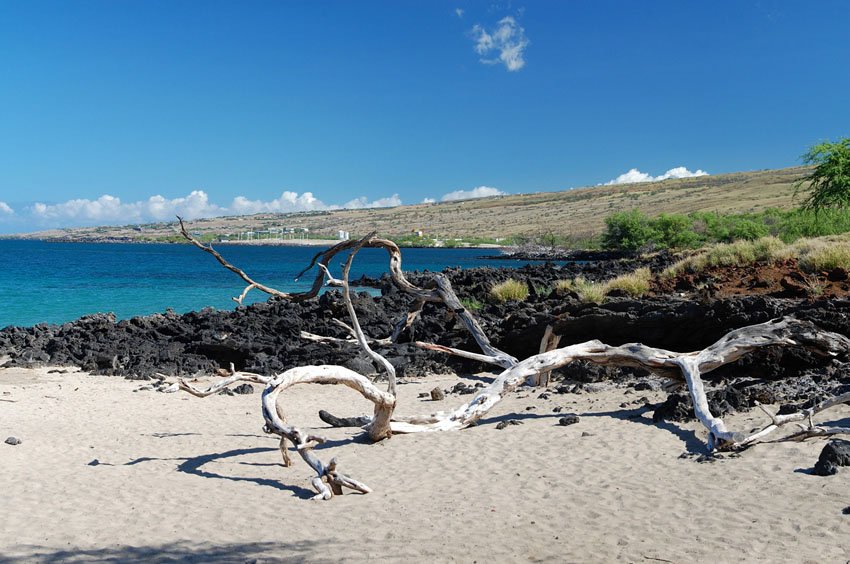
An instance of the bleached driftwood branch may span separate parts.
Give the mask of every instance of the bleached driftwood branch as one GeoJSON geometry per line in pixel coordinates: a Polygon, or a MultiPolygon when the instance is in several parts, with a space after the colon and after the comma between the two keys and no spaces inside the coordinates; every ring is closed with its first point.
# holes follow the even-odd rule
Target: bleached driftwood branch
{"type": "Polygon", "coordinates": [[[179,389],[201,398],[216,394],[238,382],[247,382],[264,384],[268,384],[272,378],[256,374],[244,372],[235,372],[230,376],[212,384],[204,389],[199,389],[183,378],[180,378],[177,383],[179,389]]]}
{"type": "Polygon", "coordinates": [[[254,281],[243,271],[230,263],[219,253],[213,248],[211,244],[205,245],[192,236],[187,230],[182,218],[178,216],[181,235],[195,246],[213,256],[222,266],[238,275],[244,281],[248,284],[240,296],[231,298],[241,305],[248,292],[255,288],[271,295],[283,298],[290,298],[292,295],[264,285],[254,281]]]}
{"type": "MultiPolygon", "coordinates": [[[[475,423],[508,393],[530,378],[564,366],[576,360],[583,360],[603,365],[624,366],[637,366],[666,374],[672,369],[678,369],[686,380],[697,418],[709,430],[708,445],[711,450],[735,449],[752,444],[786,423],[802,420],[803,415],[781,416],[780,424],[751,436],[730,432],[721,419],[711,415],[701,375],[729,363],[758,348],[769,346],[803,346],[824,355],[833,356],[850,352],[850,340],[841,335],[821,330],[809,322],[788,317],[734,330],[701,352],[678,353],[634,343],[618,346],[610,346],[597,341],[590,341],[535,355],[506,370],[467,403],[450,413],[432,415],[433,422],[426,425],[393,425],[393,432],[414,432],[459,429],[475,423]]],[[[824,402],[821,410],[844,401],[824,402]]]]}
{"type": "MultiPolygon", "coordinates": [[[[771,424],[758,432],[748,435],[729,431],[722,420],[710,413],[702,375],[759,348],[769,346],[802,346],[829,357],[850,352],[850,340],[841,335],[821,330],[811,323],[788,317],[732,331],[702,351],[679,353],[635,343],[618,346],[610,346],[595,340],[546,351],[520,361],[492,346],[478,323],[460,303],[445,275],[435,276],[432,290],[424,290],[409,283],[400,270],[401,256],[397,245],[369,236],[358,241],[346,241],[314,257],[313,262],[325,265],[337,251],[352,249],[343,271],[343,295],[351,321],[350,329],[362,349],[388,373],[388,391],[382,392],[366,377],[340,366],[325,365],[293,368],[271,378],[245,373],[236,373],[202,391],[181,380],[179,387],[202,398],[238,381],[266,383],[262,398],[262,408],[266,431],[281,436],[281,452],[288,466],[286,440],[291,440],[300,455],[317,472],[312,481],[320,499],[328,499],[347,487],[366,493],[370,488],[336,471],[336,458],[324,465],[312,452],[312,447],[325,441],[287,424],[278,398],[285,389],[300,383],[339,384],[352,388],[374,404],[374,415],[360,420],[372,441],[379,441],[394,434],[459,430],[476,423],[508,393],[523,383],[578,360],[616,366],[640,366],[665,376],[683,378],[688,387],[697,418],[708,430],[709,450],[741,448],[760,441],[783,425],[808,420],[810,424],[797,437],[849,432],[842,428],[818,428],[811,422],[813,414],[850,399],[850,394],[827,400],[810,409],[796,414],[771,416],[771,424]],[[388,249],[393,280],[401,288],[417,297],[409,318],[427,301],[442,301],[461,319],[485,354],[480,354],[427,343],[416,343],[421,347],[493,363],[506,369],[469,401],[454,410],[401,418],[393,418],[396,401],[395,373],[391,363],[372,349],[360,326],[351,300],[348,279],[353,258],[363,246],[376,246],[388,249]]],[[[554,347],[554,340],[550,334],[540,350],[554,347]]],[[[326,274],[320,274],[315,284],[320,285],[326,274]]],[[[194,242],[215,256],[214,251],[194,242]]],[[[261,288],[244,275],[245,280],[261,288]]],[[[183,226],[184,235],[191,239],[183,226]]]]}
{"type": "Polygon", "coordinates": [[[775,415],[770,413],[764,405],[757,405],[771,419],[771,424],[747,437],[748,443],[755,443],[784,425],[795,423],[801,427],[799,431],[773,442],[792,441],[801,441],[811,437],[823,437],[841,434],[850,434],[850,427],[815,425],[813,421],[813,416],[831,407],[850,402],[850,392],[839,395],[826,399],[809,408],[793,413],[781,415],[775,415]]]}
{"type": "Polygon", "coordinates": [[[388,386],[387,392],[394,397],[396,396],[396,373],[395,369],[387,359],[373,350],[369,345],[368,341],[362,330],[353,305],[350,294],[349,280],[350,270],[353,260],[356,255],[366,242],[374,237],[374,233],[371,233],[357,243],[352,250],[343,268],[343,277],[341,281],[343,288],[343,297],[351,322],[351,328],[360,346],[366,353],[376,364],[380,365],[387,374],[388,386]]]}
{"type": "Polygon", "coordinates": [[[359,240],[346,240],[314,255],[309,265],[296,276],[296,280],[318,265],[319,269],[309,290],[301,293],[285,293],[255,281],[243,271],[226,260],[210,245],[205,245],[192,236],[187,229],[182,219],[178,217],[181,235],[195,246],[211,255],[224,267],[240,276],[248,285],[240,296],[232,299],[240,303],[251,289],[256,289],[277,297],[294,300],[303,300],[316,297],[324,285],[327,276],[330,285],[342,285],[342,281],[333,277],[328,269],[328,264],[339,253],[357,248],[367,247],[384,249],[389,254],[389,270],[391,279],[398,289],[415,298],[409,312],[396,326],[391,337],[392,342],[396,341],[401,332],[412,325],[426,302],[445,303],[461,320],[485,353],[497,359],[499,364],[505,367],[516,363],[516,359],[494,347],[476,320],[461,303],[454,293],[448,280],[444,275],[437,274],[432,282],[432,288],[427,289],[419,287],[408,280],[402,269],[402,256],[399,247],[392,241],[375,237],[373,233],[359,240]]]}

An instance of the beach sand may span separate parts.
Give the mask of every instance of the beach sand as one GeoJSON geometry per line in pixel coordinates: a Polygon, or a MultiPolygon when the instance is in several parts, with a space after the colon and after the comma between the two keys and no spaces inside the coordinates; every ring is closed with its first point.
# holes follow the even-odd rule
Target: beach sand
{"type": "MultiPolygon", "coordinates": [[[[317,450],[324,460],[338,455],[341,470],[367,483],[375,492],[309,502],[311,470],[296,455],[292,468],[282,468],[276,440],[261,432],[260,395],[197,397],[137,390],[143,383],[81,373],[50,373],[46,370],[0,369],[0,441],[11,435],[23,440],[17,447],[0,443],[0,561],[68,561],[127,560],[223,562],[265,561],[580,562],[730,562],[745,561],[844,562],[850,559],[850,516],[841,513],[850,503],[850,467],[829,478],[808,474],[825,442],[758,445],[737,457],[701,463],[696,459],[704,450],[704,433],[698,424],[653,424],[650,415],[633,406],[619,407],[644,395],[657,402],[663,394],[614,388],[594,393],[554,395],[538,400],[539,392],[510,394],[479,426],[458,432],[397,436],[376,445],[353,441],[358,429],[328,429],[316,416],[321,407],[341,416],[367,413],[371,406],[352,391],[338,386],[297,386],[284,394],[289,421],[330,438],[331,448],[317,450]],[[558,418],[571,412],[581,416],[577,425],[558,426],[558,418]],[[524,423],[497,430],[497,422],[517,418],[524,423]]],[[[416,397],[436,386],[448,388],[460,379],[443,375],[400,385],[400,415],[454,407],[472,396],[450,396],[438,403],[416,397]]],[[[747,429],[765,421],[756,411],[728,418],[733,428],[747,429]]],[[[821,415],[821,420],[850,422],[850,407],[844,405],[821,415]]]]}

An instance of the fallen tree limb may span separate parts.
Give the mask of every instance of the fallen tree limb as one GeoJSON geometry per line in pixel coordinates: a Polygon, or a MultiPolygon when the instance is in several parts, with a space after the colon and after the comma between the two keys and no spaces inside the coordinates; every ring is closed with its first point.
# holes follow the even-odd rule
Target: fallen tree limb
{"type": "MultiPolygon", "coordinates": [[[[504,371],[488,386],[484,388],[468,402],[451,412],[430,414],[424,418],[415,417],[392,421],[392,431],[396,433],[410,433],[461,429],[475,423],[507,394],[529,379],[564,366],[576,360],[582,360],[604,365],[642,367],[665,375],[676,368],[685,379],[694,404],[696,416],[709,432],[708,443],[709,450],[724,450],[741,448],[759,440],[783,424],[801,420],[802,415],[784,416],[780,425],[751,437],[728,431],[722,420],[711,414],[701,376],[758,348],[770,346],[804,346],[820,354],[833,356],[850,351],[850,340],[837,334],[819,330],[812,323],[789,318],[784,318],[732,331],[702,351],[678,353],[634,343],[611,347],[598,341],[590,341],[553,350],[533,356],[504,371]]],[[[848,401],[839,399],[824,402],[820,410],[848,401]]],[[[444,350],[438,346],[426,346],[434,350],[444,350]]]]}
{"type": "MultiPolygon", "coordinates": [[[[273,378],[251,373],[241,372],[235,372],[229,377],[214,383],[204,389],[197,388],[183,378],[179,379],[177,383],[178,389],[183,390],[197,397],[205,397],[216,394],[227,388],[233,384],[240,382],[247,382],[264,384],[268,384],[273,378]]],[[[177,391],[169,389],[165,391],[177,391]]]]}
{"type": "MultiPolygon", "coordinates": [[[[423,289],[410,282],[406,277],[401,267],[402,257],[399,247],[392,241],[375,237],[373,233],[360,240],[351,240],[343,241],[313,256],[309,265],[296,276],[297,280],[316,265],[320,268],[309,291],[298,293],[286,293],[256,282],[243,271],[230,263],[209,245],[205,245],[192,236],[187,229],[182,218],[178,217],[181,235],[195,246],[211,255],[223,266],[241,277],[248,285],[239,297],[233,299],[240,304],[250,290],[255,289],[284,299],[303,300],[318,296],[327,278],[329,286],[344,286],[347,282],[345,275],[342,280],[334,278],[327,267],[333,257],[344,251],[351,250],[350,259],[355,255],[357,250],[364,247],[385,249],[389,256],[389,269],[392,281],[400,290],[414,297],[415,299],[406,317],[398,322],[390,338],[394,343],[402,331],[410,327],[418,316],[426,302],[442,302],[457,315],[485,353],[498,359],[500,365],[507,367],[518,362],[515,358],[494,347],[476,320],[462,304],[453,291],[448,278],[440,274],[435,275],[432,289],[423,289]]],[[[345,294],[349,291],[345,285],[345,294]]]]}
{"type": "Polygon", "coordinates": [[[388,382],[388,387],[387,392],[394,397],[396,396],[396,373],[395,369],[387,359],[373,350],[369,345],[369,343],[360,326],[350,295],[349,278],[350,270],[353,260],[357,253],[363,246],[367,242],[374,237],[374,233],[371,233],[357,243],[352,250],[343,268],[343,277],[341,281],[343,288],[343,296],[345,304],[351,320],[351,328],[360,346],[375,363],[381,366],[386,373],[388,382]]]}
{"type": "Polygon", "coordinates": [[[256,282],[249,277],[246,273],[226,260],[213,248],[211,244],[205,245],[190,235],[185,226],[183,219],[178,216],[181,234],[192,244],[211,255],[223,266],[243,279],[248,285],[239,296],[232,299],[241,305],[248,292],[255,288],[268,294],[282,298],[291,298],[292,294],[281,292],[275,289],[256,282]]]}
{"type": "Polygon", "coordinates": [[[486,355],[472,352],[437,344],[424,342],[416,340],[415,345],[420,348],[427,350],[444,353],[485,363],[497,365],[501,365],[499,359],[493,356],[486,355]]]}
{"type": "MultiPolygon", "coordinates": [[[[322,269],[309,292],[297,295],[272,294],[297,300],[316,295],[325,278],[340,283],[352,325],[344,325],[367,355],[387,373],[388,391],[381,391],[366,377],[341,366],[325,365],[293,368],[271,377],[245,373],[235,373],[202,391],[181,379],[179,388],[200,397],[205,397],[239,381],[263,382],[262,409],[266,431],[281,437],[281,451],[285,465],[289,463],[285,441],[290,440],[299,454],[317,474],[311,481],[319,499],[328,499],[345,487],[366,493],[371,490],[367,486],[340,473],[335,458],[325,465],[311,451],[325,440],[287,424],[279,398],[282,392],[293,385],[305,383],[346,385],[374,404],[373,416],[346,421],[327,414],[322,419],[330,424],[355,422],[362,425],[372,441],[380,441],[394,434],[459,430],[476,423],[508,393],[527,381],[539,381],[543,375],[579,359],[602,365],[642,367],[664,376],[684,380],[691,396],[697,418],[708,429],[708,450],[722,450],[743,448],[760,441],[784,425],[807,420],[809,425],[796,435],[801,438],[849,432],[841,427],[817,427],[811,422],[814,414],[850,399],[850,394],[826,400],[814,407],[795,414],[771,416],[771,424],[750,436],[729,431],[722,420],[711,413],[701,376],[756,349],[771,346],[800,346],[828,357],[850,352],[850,340],[841,335],[821,330],[811,323],[788,317],[734,330],[701,351],[680,353],[633,343],[614,347],[595,340],[550,350],[558,341],[552,333],[545,337],[539,354],[520,361],[492,345],[481,327],[456,296],[447,277],[435,274],[431,289],[426,290],[409,283],[401,270],[401,255],[395,243],[375,238],[372,234],[358,241],[345,241],[315,256],[309,268],[318,263],[322,269]],[[417,341],[418,346],[498,365],[505,368],[496,378],[469,401],[453,410],[406,417],[393,417],[396,401],[395,369],[383,356],[372,350],[359,324],[350,296],[349,273],[354,256],[363,247],[382,247],[390,254],[390,270],[395,285],[416,298],[409,314],[394,328],[392,340],[398,336],[400,326],[409,327],[426,302],[442,302],[457,316],[471,333],[484,354],[475,353],[417,341]],[[351,250],[340,280],[334,279],[326,268],[330,259],[341,250],[351,250]]],[[[249,288],[265,289],[225,261],[213,250],[192,239],[181,222],[182,234],[249,282],[249,288]]]]}

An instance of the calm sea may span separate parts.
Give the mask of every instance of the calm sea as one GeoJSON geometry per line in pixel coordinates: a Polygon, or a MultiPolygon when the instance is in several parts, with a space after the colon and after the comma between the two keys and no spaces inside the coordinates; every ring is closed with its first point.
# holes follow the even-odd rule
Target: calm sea
{"type": "MultiPolygon", "coordinates": [[[[95,312],[113,312],[119,319],[165,311],[167,307],[181,313],[209,306],[219,309],[232,309],[236,306],[231,297],[240,295],[245,285],[236,275],[224,269],[209,255],[189,245],[49,243],[34,241],[0,240],[0,328],[11,325],[26,326],[43,322],[62,323],[95,312]]],[[[314,254],[323,249],[315,247],[272,247],[222,246],[218,249],[230,262],[243,269],[256,280],[284,291],[304,291],[311,285],[313,273],[296,282],[293,277],[307,265],[314,254]]],[[[492,261],[483,257],[498,254],[499,250],[479,249],[403,249],[403,267],[405,271],[420,270],[438,271],[450,266],[470,267],[483,266],[522,266],[522,261],[492,261]]],[[[358,254],[352,269],[353,280],[362,274],[377,276],[386,271],[387,253],[374,249],[365,249],[358,254]]],[[[246,297],[245,304],[267,299],[266,295],[254,290],[246,297]]],[[[340,276],[343,256],[330,268],[333,275],[340,276]]]]}

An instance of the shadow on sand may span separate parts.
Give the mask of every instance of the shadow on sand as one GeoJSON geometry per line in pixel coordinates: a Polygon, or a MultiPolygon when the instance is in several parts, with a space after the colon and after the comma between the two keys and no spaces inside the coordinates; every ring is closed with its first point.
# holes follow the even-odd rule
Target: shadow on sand
{"type": "MultiPolygon", "coordinates": [[[[219,479],[242,482],[249,482],[289,492],[302,499],[308,499],[314,496],[315,492],[298,486],[288,485],[276,480],[265,478],[223,475],[203,468],[206,464],[231,458],[260,453],[280,452],[278,448],[255,447],[257,448],[236,449],[220,453],[213,453],[187,458],[163,458],[141,457],[126,463],[125,465],[134,465],[150,461],[167,460],[183,461],[177,467],[177,471],[209,479],[219,479]]],[[[239,464],[252,465],[268,465],[256,463],[239,462],[239,464]]],[[[275,464],[282,467],[281,463],[275,464]]]]}
{"type": "Polygon", "coordinates": [[[158,545],[140,546],[122,546],[98,548],[75,548],[58,550],[51,548],[27,545],[15,552],[27,552],[20,556],[8,556],[0,552],[0,561],[14,563],[34,562],[47,563],[90,562],[106,562],[110,563],[139,562],[161,563],[166,562],[215,563],[250,562],[254,561],[286,563],[291,562],[302,562],[306,559],[312,560],[333,541],[327,539],[319,543],[315,541],[273,542],[262,542],[231,544],[201,544],[182,541],[158,545]]]}
{"type": "Polygon", "coordinates": [[[662,429],[671,433],[680,439],[684,444],[687,452],[693,454],[705,454],[707,451],[706,443],[697,436],[695,431],[691,430],[682,429],[673,424],[663,420],[656,422],[649,418],[642,416],[646,413],[652,411],[653,407],[646,406],[638,408],[613,411],[597,412],[590,412],[583,414],[583,417],[610,417],[662,429]]]}

